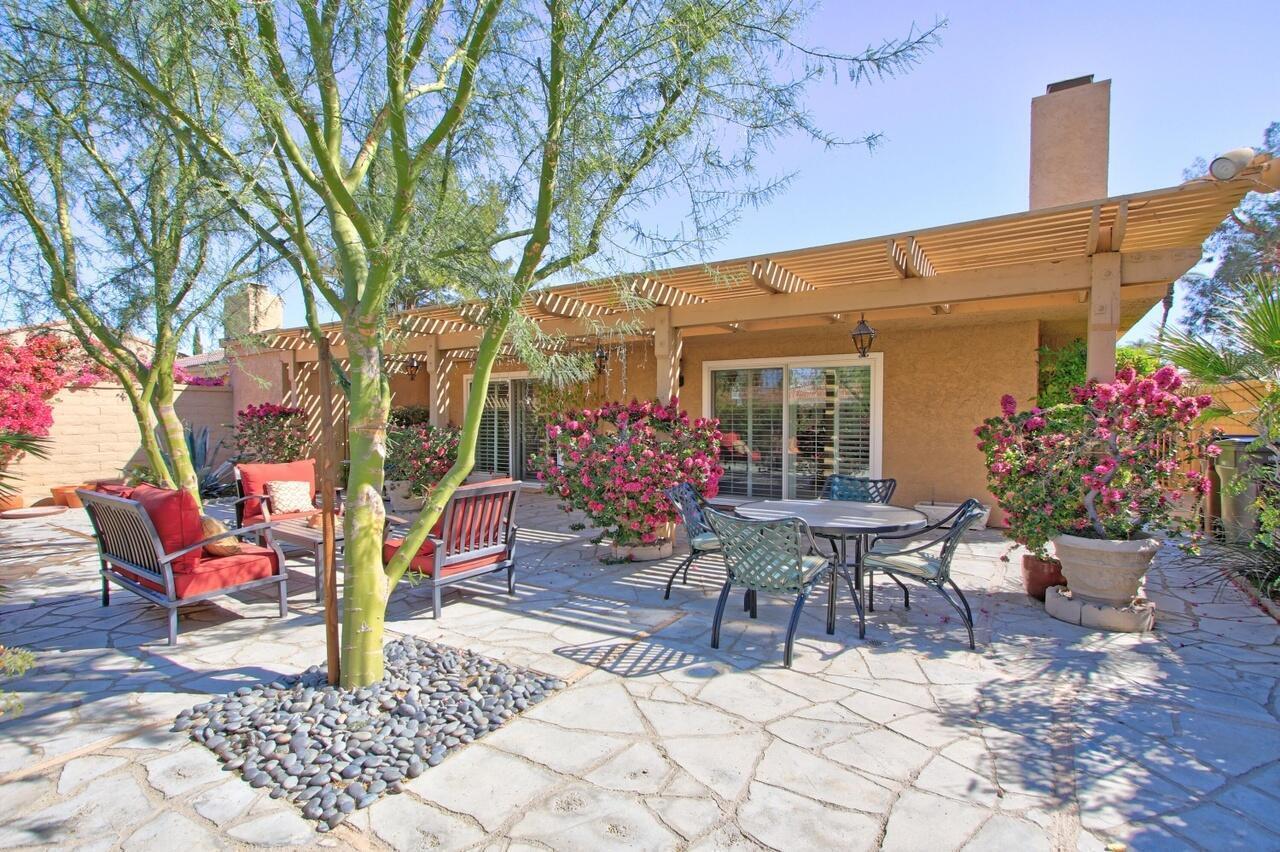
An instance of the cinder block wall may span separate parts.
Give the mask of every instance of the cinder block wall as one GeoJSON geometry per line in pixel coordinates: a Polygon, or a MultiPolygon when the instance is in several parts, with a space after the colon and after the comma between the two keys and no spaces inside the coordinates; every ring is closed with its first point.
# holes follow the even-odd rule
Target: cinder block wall
{"type": "MultiPolygon", "coordinates": [[[[51,499],[50,488],[121,476],[123,468],[143,461],[136,422],[126,397],[118,385],[100,384],[88,388],[62,391],[52,402],[54,422],[49,435],[51,446],[47,461],[24,456],[11,470],[20,478],[19,487],[26,504],[31,505],[51,499]]],[[[179,416],[196,427],[209,427],[213,445],[224,442],[216,458],[227,458],[231,452],[232,394],[230,387],[180,386],[176,403],[179,416]]]]}

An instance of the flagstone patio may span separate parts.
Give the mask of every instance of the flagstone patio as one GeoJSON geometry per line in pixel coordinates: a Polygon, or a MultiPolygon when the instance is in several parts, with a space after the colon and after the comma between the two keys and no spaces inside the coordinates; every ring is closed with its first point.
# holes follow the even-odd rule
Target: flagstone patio
{"type": "Polygon", "coordinates": [[[1278,848],[1280,799],[1280,633],[1275,622],[1205,564],[1164,553],[1147,589],[1160,608],[1159,629],[1149,636],[1099,635],[1056,622],[1022,594],[1016,565],[998,560],[1004,546],[993,532],[971,536],[956,563],[958,579],[978,615],[978,652],[969,652],[945,603],[921,590],[908,613],[887,587],[859,642],[850,602],[842,599],[837,635],[824,635],[822,600],[812,601],[797,637],[794,670],[780,667],[787,601],[761,599],[758,622],[730,607],[719,652],[709,648],[710,620],[721,572],[708,564],[664,601],[661,591],[673,562],[605,566],[595,560],[589,538],[546,498],[527,494],[521,513],[519,595],[508,598],[500,580],[450,594],[438,624],[423,593],[400,588],[388,615],[388,638],[406,632],[561,676],[570,686],[353,817],[330,834],[318,834],[294,809],[222,770],[210,752],[167,730],[177,711],[215,693],[305,669],[324,660],[322,613],[313,600],[309,560],[293,561],[289,618],[277,619],[269,594],[221,600],[182,617],[178,647],[165,646],[163,613],[122,592],[102,609],[87,520],[75,510],[42,522],[0,523],[0,641],[36,651],[37,668],[8,686],[25,702],[24,714],[0,723],[0,847],[113,849],[283,847],[311,848],[794,849],[1100,849],[1118,840],[1136,849],[1278,848]]]}

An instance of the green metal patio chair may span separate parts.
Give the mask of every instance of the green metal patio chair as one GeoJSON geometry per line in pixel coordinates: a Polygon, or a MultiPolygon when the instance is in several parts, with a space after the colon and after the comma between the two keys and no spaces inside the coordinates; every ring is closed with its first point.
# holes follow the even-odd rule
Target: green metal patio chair
{"type": "Polygon", "coordinates": [[[896,488],[896,478],[875,479],[841,474],[834,474],[827,478],[822,493],[824,499],[878,503],[888,504],[896,488]]]}
{"type": "Polygon", "coordinates": [[[689,568],[696,559],[702,556],[719,552],[721,547],[718,537],[706,521],[704,511],[707,507],[706,502],[689,483],[685,482],[666,490],[664,495],[680,513],[690,545],[690,553],[672,572],[666,584],[664,595],[664,599],[669,599],[673,582],[676,576],[683,571],[682,582],[687,583],[689,568]]]}
{"type": "Polygon", "coordinates": [[[968,499],[944,519],[917,532],[877,536],[862,561],[867,583],[868,609],[873,609],[874,571],[883,571],[903,589],[905,607],[910,610],[910,597],[908,587],[900,580],[910,579],[936,589],[961,617],[967,629],[970,648],[975,649],[972,611],[962,592],[951,577],[951,563],[963,535],[982,515],[984,510],[978,500],[968,499]],[[941,529],[949,523],[951,527],[925,543],[901,549],[875,552],[876,545],[881,542],[916,538],[941,529]],[[953,599],[946,589],[948,584],[959,600],[953,599]],[[935,548],[939,548],[937,553],[930,553],[935,548]]]}
{"type": "MultiPolygon", "coordinates": [[[[706,519],[719,538],[728,575],[719,597],[714,618],[711,646],[719,648],[720,629],[726,604],[734,584],[747,589],[747,607],[755,617],[755,597],[758,592],[790,594],[796,595],[787,633],[784,660],[786,666],[791,667],[794,637],[806,599],[816,584],[826,577],[832,566],[829,558],[812,552],[816,547],[808,525],[798,517],[766,521],[747,520],[708,508],[705,512],[706,519]]],[[[834,624],[829,618],[826,632],[834,634],[834,624]]]]}

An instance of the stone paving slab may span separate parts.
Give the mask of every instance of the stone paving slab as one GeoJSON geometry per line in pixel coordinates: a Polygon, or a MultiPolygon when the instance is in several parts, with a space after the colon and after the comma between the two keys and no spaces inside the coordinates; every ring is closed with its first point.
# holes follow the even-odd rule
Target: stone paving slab
{"type": "Polygon", "coordinates": [[[1160,613],[1157,631],[1145,636],[1097,634],[1054,621],[1026,597],[995,533],[972,534],[961,549],[955,572],[978,617],[976,654],[944,601],[919,589],[908,612],[894,586],[881,583],[865,641],[858,641],[852,605],[842,597],[836,636],[824,633],[825,599],[818,595],[803,614],[791,671],[780,666],[788,601],[761,598],[757,620],[730,606],[719,651],[709,648],[710,619],[723,574],[715,564],[698,565],[666,602],[661,592],[674,561],[616,567],[598,563],[587,533],[542,496],[522,501],[519,586],[515,599],[492,577],[449,593],[439,623],[420,589],[398,589],[388,615],[388,638],[409,633],[566,678],[570,687],[414,780],[405,794],[385,798],[326,836],[316,833],[297,811],[222,769],[210,753],[166,729],[178,710],[241,685],[295,673],[323,660],[323,615],[313,600],[307,559],[292,560],[291,615],[278,619],[270,593],[248,594],[184,611],[178,647],[165,646],[164,613],[123,592],[100,607],[94,554],[84,513],[71,511],[41,522],[0,523],[0,570],[11,588],[0,605],[0,643],[29,646],[38,656],[35,670],[8,685],[26,705],[22,715],[0,721],[0,848],[200,849],[289,848],[425,849],[1051,849],[1280,848],[1274,814],[1280,810],[1280,633],[1274,620],[1213,572],[1213,562],[1163,553],[1147,584],[1160,613]]]}

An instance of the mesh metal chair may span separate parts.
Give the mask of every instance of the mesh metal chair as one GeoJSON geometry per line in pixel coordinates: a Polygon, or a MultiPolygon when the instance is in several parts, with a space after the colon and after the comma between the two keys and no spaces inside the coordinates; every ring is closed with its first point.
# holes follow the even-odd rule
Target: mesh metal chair
{"type": "Polygon", "coordinates": [[[868,609],[873,609],[874,571],[883,571],[903,589],[905,608],[910,609],[909,590],[901,579],[910,579],[936,589],[961,617],[967,629],[970,648],[975,649],[972,611],[966,599],[950,575],[951,563],[963,535],[982,515],[984,510],[978,500],[968,499],[944,519],[917,532],[878,536],[872,541],[871,548],[863,558],[864,573],[868,584],[867,591],[868,609]],[[913,539],[941,530],[949,523],[951,527],[925,543],[901,549],[874,552],[878,542],[913,539]],[[948,584],[958,598],[958,602],[945,589],[948,584]]]}
{"type": "Polygon", "coordinates": [[[708,508],[704,500],[688,482],[677,485],[665,491],[665,496],[678,511],[685,527],[691,550],[688,556],[678,564],[666,583],[664,598],[669,600],[674,578],[683,571],[682,582],[687,583],[689,568],[694,561],[701,556],[717,553],[721,548],[720,541],[706,519],[704,510],[708,508]]]}
{"type": "Polygon", "coordinates": [[[827,478],[822,493],[824,499],[878,503],[888,503],[896,488],[896,478],[876,479],[839,474],[834,474],[827,478]]]}
{"type": "MultiPolygon", "coordinates": [[[[705,512],[706,519],[719,538],[728,574],[718,601],[714,619],[711,646],[718,649],[721,623],[727,600],[734,584],[747,589],[747,607],[755,617],[755,595],[760,592],[796,595],[787,633],[784,660],[786,666],[791,667],[794,636],[806,599],[816,584],[826,576],[832,565],[827,557],[812,553],[816,548],[808,525],[798,517],[766,521],[747,520],[708,508],[705,512]]],[[[834,634],[834,625],[829,619],[826,632],[834,634]]]]}

